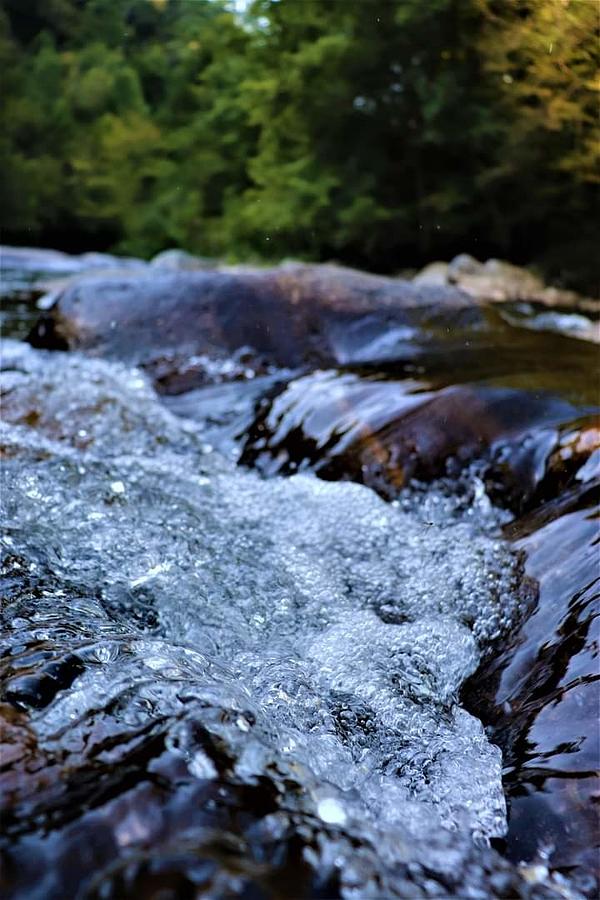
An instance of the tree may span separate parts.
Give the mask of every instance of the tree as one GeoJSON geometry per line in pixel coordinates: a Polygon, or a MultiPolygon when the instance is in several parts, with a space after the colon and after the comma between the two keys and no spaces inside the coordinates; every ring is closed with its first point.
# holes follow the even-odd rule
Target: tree
{"type": "Polygon", "coordinates": [[[65,245],[107,247],[147,256],[174,244],[199,253],[235,257],[337,259],[376,270],[390,271],[466,251],[480,256],[501,255],[522,263],[537,258],[549,272],[571,284],[589,285],[594,279],[598,126],[598,10],[587,0],[253,0],[244,15],[223,0],[33,0],[0,0],[0,56],[5,64],[5,126],[0,137],[0,192],[5,238],[65,245]]]}
{"type": "Polygon", "coordinates": [[[598,237],[597,203],[599,131],[600,11],[596,3],[581,0],[516,0],[510,3],[479,0],[485,23],[479,44],[486,74],[494,86],[494,109],[497,122],[497,149],[494,163],[478,174],[478,189],[494,197],[497,226],[502,232],[500,243],[506,253],[520,243],[528,244],[533,233],[544,268],[557,278],[598,288],[598,272],[593,249],[598,237]]]}

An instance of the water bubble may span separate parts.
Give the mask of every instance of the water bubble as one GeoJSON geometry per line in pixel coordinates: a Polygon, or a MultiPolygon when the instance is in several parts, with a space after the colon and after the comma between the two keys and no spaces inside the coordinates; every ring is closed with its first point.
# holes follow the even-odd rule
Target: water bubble
{"type": "Polygon", "coordinates": [[[499,750],[490,744],[480,723],[458,706],[461,685],[492,641],[517,615],[518,559],[497,536],[498,518],[479,485],[464,504],[438,490],[409,493],[388,506],[365,486],[321,481],[307,474],[268,481],[235,466],[202,434],[167,412],[140,376],[125,366],[61,354],[21,350],[23,377],[6,430],[16,452],[2,461],[5,520],[29,586],[7,610],[8,626],[49,642],[59,655],[77,646],[78,678],[35,715],[39,741],[57,753],[108,729],[115,737],[105,754],[118,754],[134,730],[164,728],[167,751],[179,754],[195,778],[215,778],[217,769],[204,733],[222,745],[238,778],[252,780],[279,771],[285,802],[330,825],[344,825],[358,843],[380,847],[382,834],[430,860],[432,842],[441,835],[497,837],[507,828],[499,750]],[[36,402],[44,415],[35,428],[23,428],[18,414],[36,402]],[[286,795],[288,775],[299,789],[286,795]],[[80,431],[93,438],[83,450],[80,431]]]}
{"type": "Polygon", "coordinates": [[[344,825],[347,819],[347,815],[339,801],[333,798],[324,798],[317,803],[317,813],[322,820],[329,824],[344,825]]]}

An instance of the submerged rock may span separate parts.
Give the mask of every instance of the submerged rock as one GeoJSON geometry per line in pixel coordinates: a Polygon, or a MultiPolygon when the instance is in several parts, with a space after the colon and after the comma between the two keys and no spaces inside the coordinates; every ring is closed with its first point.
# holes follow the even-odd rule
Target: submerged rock
{"type": "Polygon", "coordinates": [[[531,613],[505,642],[501,651],[485,661],[463,689],[462,697],[468,708],[488,722],[488,733],[502,747],[505,766],[503,776],[509,808],[509,827],[504,847],[512,860],[544,858],[544,865],[567,872],[573,882],[597,891],[599,840],[598,797],[600,793],[598,710],[598,623],[600,619],[600,573],[598,552],[600,501],[600,435],[597,416],[588,415],[554,426],[540,426],[498,448],[478,470],[485,479],[488,494],[511,504],[518,516],[504,527],[504,534],[525,556],[525,571],[539,586],[539,595],[531,613]]]}
{"type": "Polygon", "coordinates": [[[549,863],[586,882],[597,868],[599,823],[597,803],[600,792],[598,709],[598,623],[600,619],[600,576],[598,555],[600,480],[600,454],[597,425],[588,418],[554,435],[554,440],[538,441],[538,450],[544,445],[543,463],[538,451],[538,476],[527,505],[530,511],[506,527],[506,534],[525,555],[527,572],[539,585],[539,599],[532,614],[513,634],[500,654],[484,663],[462,692],[466,702],[491,724],[490,732],[504,750],[504,782],[510,806],[509,829],[505,845],[511,859],[531,858],[543,843],[549,863]]]}
{"type": "Polygon", "coordinates": [[[502,441],[490,456],[486,470],[487,490],[492,498],[499,498],[519,515],[536,509],[540,521],[544,518],[546,503],[549,516],[554,517],[564,501],[568,506],[572,490],[588,489],[584,486],[600,477],[600,418],[595,414],[561,417],[553,423],[548,422],[529,428],[517,438],[502,441]]]}
{"type": "MultiPolygon", "coordinates": [[[[595,636],[600,608],[598,557],[598,491],[600,484],[600,433],[597,415],[580,415],[573,405],[549,396],[486,386],[459,386],[431,392],[424,383],[373,381],[327,371],[295,380],[265,406],[247,438],[242,460],[268,473],[310,470],[329,480],[349,478],[368,484],[391,500],[416,476],[424,480],[451,471],[455,478],[475,458],[482,497],[489,496],[524,516],[506,527],[506,534],[526,556],[526,572],[541,585],[539,601],[526,624],[520,624],[499,654],[485,661],[463,694],[469,708],[481,715],[505,753],[504,781],[510,808],[507,850],[513,860],[534,860],[543,850],[547,864],[569,871],[584,884],[588,882],[598,855],[598,798],[597,640],[595,636]]],[[[435,526],[438,522],[430,506],[427,515],[435,526]]]]}
{"type": "MultiPolygon", "coordinates": [[[[42,353],[14,344],[8,348],[8,411],[3,434],[2,500],[6,525],[3,569],[5,596],[0,677],[7,726],[4,770],[3,895],[22,896],[35,885],[47,898],[135,896],[160,889],[237,896],[260,890],[274,896],[495,896],[534,897],[536,887],[485,845],[506,830],[498,751],[489,743],[480,723],[456,703],[461,684],[532,599],[521,591],[520,559],[490,532],[498,525],[490,505],[466,507],[440,496],[445,528],[432,526],[427,505],[390,506],[363,486],[326,484],[310,477],[268,481],[234,467],[205,446],[202,434],[164,411],[140,375],[118,364],[42,353]]],[[[561,887],[545,879],[548,897],[561,887]]]]}
{"type": "MultiPolygon", "coordinates": [[[[481,385],[457,385],[438,390],[427,390],[427,382],[376,381],[331,372],[319,372],[292,381],[271,401],[264,401],[262,410],[245,438],[241,461],[269,474],[310,469],[327,480],[349,479],[369,485],[389,499],[414,478],[428,479],[445,474],[449,463],[456,469],[511,439],[518,444],[536,422],[549,428],[573,417],[576,409],[565,401],[524,391],[481,385]]],[[[512,456],[506,453],[506,465],[510,467],[512,456]]]]}

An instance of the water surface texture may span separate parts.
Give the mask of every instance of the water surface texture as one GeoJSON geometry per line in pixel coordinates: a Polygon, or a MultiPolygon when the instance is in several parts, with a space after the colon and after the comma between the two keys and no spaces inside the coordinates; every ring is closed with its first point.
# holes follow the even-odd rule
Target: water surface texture
{"type": "Polygon", "coordinates": [[[595,896],[597,765],[595,698],[598,521],[594,514],[600,435],[594,414],[596,347],[560,334],[547,334],[449,290],[420,294],[407,284],[331,267],[286,267],[260,273],[240,269],[190,275],[153,274],[144,264],[97,255],[76,259],[53,253],[24,269],[22,255],[14,258],[2,328],[11,335],[36,343],[70,352],[50,352],[7,338],[2,345],[2,594],[0,652],[2,895],[13,898],[230,897],[564,897],[595,896]]]}
{"type": "MultiPolygon", "coordinates": [[[[280,865],[261,850],[267,830],[270,840],[304,845],[303,865],[321,874],[331,869],[343,896],[403,895],[410,880],[414,896],[445,895],[454,882],[480,884],[502,875],[515,891],[526,890],[513,871],[483,847],[507,830],[499,750],[486,739],[482,724],[456,702],[461,685],[526,604],[518,555],[495,536],[498,520],[486,499],[463,503],[433,491],[425,500],[389,505],[362,485],[322,483],[312,476],[267,481],[237,468],[207,445],[200,430],[166,412],[139,372],[118,364],[35,350],[7,341],[3,358],[6,397],[2,499],[5,517],[2,688],[15,752],[5,772],[5,895],[20,894],[44,874],[37,896],[67,897],[79,863],[90,862],[81,880],[93,896],[99,878],[114,886],[154,866],[157,841],[167,840],[169,860],[190,853],[190,834],[205,836],[237,804],[248,821],[221,827],[247,842],[219,863],[217,850],[204,850],[212,875],[235,893],[252,873],[228,874],[236,854],[261,870],[280,865]],[[77,823],[99,837],[81,861],[68,866],[64,855],[78,846],[77,823]],[[195,790],[211,795],[209,807],[185,808],[195,790]],[[159,804],[151,794],[160,788],[172,798],[159,804]]],[[[180,864],[180,876],[194,885],[208,864],[180,864]]]]}

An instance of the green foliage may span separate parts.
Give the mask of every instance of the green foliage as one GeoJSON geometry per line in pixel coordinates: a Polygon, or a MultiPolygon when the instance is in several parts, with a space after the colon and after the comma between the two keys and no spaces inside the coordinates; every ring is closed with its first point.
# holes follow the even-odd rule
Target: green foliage
{"type": "Polygon", "coordinates": [[[0,136],[0,198],[4,239],[71,246],[107,246],[147,256],[175,244],[194,252],[238,258],[333,257],[375,269],[392,270],[465,251],[526,261],[539,256],[553,275],[572,283],[593,276],[584,269],[596,236],[594,183],[598,183],[598,17],[596,4],[585,0],[257,0],[243,13],[217,0],[0,0],[0,62],[5,73],[3,126],[0,136]],[[579,235],[577,254],[572,253],[574,233],[579,235]]]}

